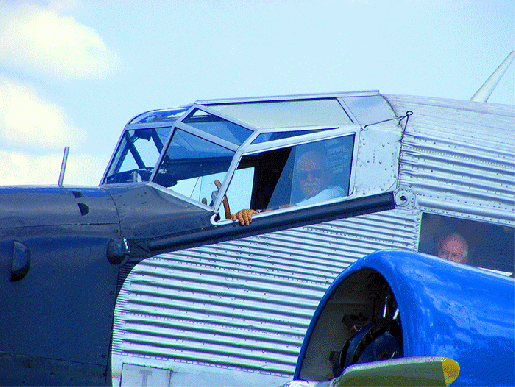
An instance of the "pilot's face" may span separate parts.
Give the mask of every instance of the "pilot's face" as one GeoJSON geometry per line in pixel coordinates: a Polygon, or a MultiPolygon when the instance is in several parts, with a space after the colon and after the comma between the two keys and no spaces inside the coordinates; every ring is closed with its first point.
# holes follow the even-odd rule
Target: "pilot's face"
{"type": "Polygon", "coordinates": [[[327,182],[327,175],[326,164],[319,153],[312,152],[308,152],[300,158],[297,167],[297,175],[299,179],[300,188],[305,197],[309,198],[314,196],[326,188],[327,182]]]}
{"type": "Polygon", "coordinates": [[[467,263],[467,248],[464,242],[457,238],[451,236],[445,239],[442,243],[438,251],[438,256],[454,262],[463,263],[467,263]]]}

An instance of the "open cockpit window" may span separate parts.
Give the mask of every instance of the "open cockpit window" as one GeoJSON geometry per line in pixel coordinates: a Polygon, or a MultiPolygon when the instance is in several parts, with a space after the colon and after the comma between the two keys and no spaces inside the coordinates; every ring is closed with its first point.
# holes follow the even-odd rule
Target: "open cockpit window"
{"type": "Polygon", "coordinates": [[[243,156],[234,175],[227,192],[227,197],[230,208],[233,213],[245,208],[249,208],[259,211],[267,211],[296,206],[308,205],[348,196],[349,192],[353,149],[354,135],[348,135],[339,137],[249,154],[243,156]]]}
{"type": "Polygon", "coordinates": [[[140,182],[148,182],[163,148],[171,131],[171,127],[162,127],[160,128],[150,128],[125,130],[120,141],[116,152],[112,160],[106,175],[102,184],[140,182]]]}
{"type": "Polygon", "coordinates": [[[208,206],[213,206],[217,196],[220,185],[224,180],[235,152],[214,143],[179,129],[176,129],[154,177],[153,182],[193,200],[208,206]]]}

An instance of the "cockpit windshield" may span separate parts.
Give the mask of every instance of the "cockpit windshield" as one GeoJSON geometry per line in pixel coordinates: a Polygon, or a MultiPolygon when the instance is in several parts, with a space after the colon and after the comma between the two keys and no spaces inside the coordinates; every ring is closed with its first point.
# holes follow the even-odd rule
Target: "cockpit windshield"
{"type": "Polygon", "coordinates": [[[104,184],[136,182],[145,182],[149,181],[150,177],[170,133],[171,127],[164,127],[162,128],[147,128],[141,129],[125,130],[116,152],[111,162],[110,166],[104,179],[104,184]]]}
{"type": "Polygon", "coordinates": [[[103,179],[101,184],[141,182],[148,182],[172,129],[176,125],[187,132],[188,128],[195,128],[191,132],[202,137],[204,133],[215,142],[234,150],[247,144],[266,146],[269,142],[312,134],[358,124],[367,125],[392,119],[396,117],[385,99],[376,92],[358,92],[316,96],[298,96],[275,98],[249,99],[218,101],[197,101],[196,104],[172,109],[157,110],[144,113],[132,119],[128,124],[103,179]],[[209,136],[215,136],[220,142],[209,136]]]}
{"type": "MultiPolygon", "coordinates": [[[[220,101],[198,101],[193,105],[176,109],[158,110],[141,114],[130,121],[125,130],[103,180],[103,184],[141,182],[153,183],[207,207],[219,206],[222,201],[217,199],[219,190],[224,186],[224,202],[228,198],[235,210],[248,207],[262,210],[322,202],[351,195],[351,174],[354,146],[360,126],[394,118],[393,112],[383,97],[376,92],[356,92],[358,93],[272,98],[257,98],[220,101]],[[306,177],[296,168],[304,153],[315,160],[311,164],[321,165],[306,177]],[[321,191],[332,195],[308,194],[308,180],[312,186],[317,181],[330,184],[321,191]]],[[[223,210],[220,205],[217,209],[221,218],[223,210]]]]}

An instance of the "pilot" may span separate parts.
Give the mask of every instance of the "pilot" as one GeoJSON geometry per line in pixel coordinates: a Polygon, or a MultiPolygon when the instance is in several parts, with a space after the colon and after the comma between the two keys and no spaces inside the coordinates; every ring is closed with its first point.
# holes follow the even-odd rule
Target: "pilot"
{"type": "Polygon", "coordinates": [[[445,237],[441,242],[438,249],[437,255],[441,258],[464,264],[467,263],[468,245],[465,239],[459,234],[454,233],[445,237]]]}
{"type": "MultiPolygon", "coordinates": [[[[299,188],[303,196],[301,200],[295,204],[300,205],[311,204],[347,195],[340,186],[328,186],[332,177],[332,171],[327,165],[326,159],[321,153],[311,150],[301,155],[296,165],[296,173],[298,180],[299,188]]],[[[252,221],[252,215],[257,214],[258,211],[251,209],[242,209],[231,216],[232,220],[239,221],[241,225],[249,225],[252,221]]]]}
{"type": "Polygon", "coordinates": [[[301,156],[297,164],[297,176],[299,183],[299,187],[304,197],[302,200],[297,203],[299,205],[315,203],[347,195],[340,186],[328,186],[332,177],[332,171],[327,165],[326,158],[320,153],[316,151],[308,151],[301,156]]]}

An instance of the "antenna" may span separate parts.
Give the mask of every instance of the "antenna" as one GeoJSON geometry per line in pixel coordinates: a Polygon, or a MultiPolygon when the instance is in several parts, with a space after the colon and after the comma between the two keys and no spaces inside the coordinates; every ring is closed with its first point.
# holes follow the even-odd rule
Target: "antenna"
{"type": "Polygon", "coordinates": [[[486,102],[502,77],[508,68],[515,56],[515,51],[512,51],[501,64],[492,74],[478,91],[474,95],[471,99],[471,101],[482,102],[486,102]]]}
{"type": "Polygon", "coordinates": [[[65,173],[68,155],[69,153],[69,147],[65,147],[64,150],[63,161],[62,159],[61,169],[58,182],[58,186],[61,187],[63,186],[64,175],[65,173]]]}

